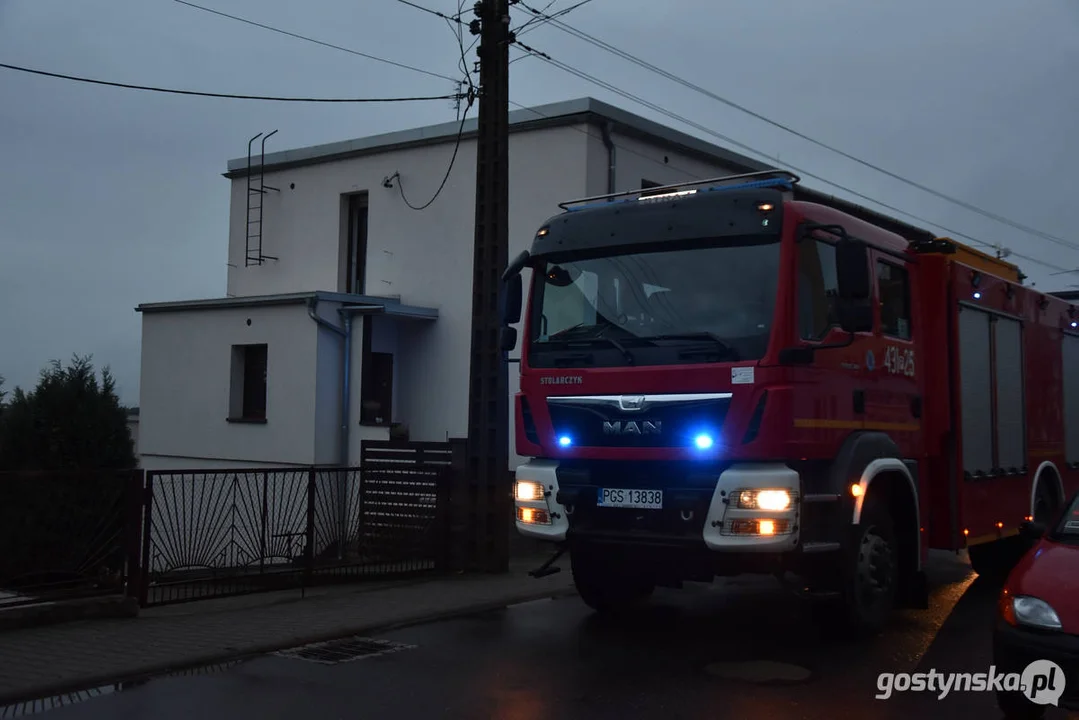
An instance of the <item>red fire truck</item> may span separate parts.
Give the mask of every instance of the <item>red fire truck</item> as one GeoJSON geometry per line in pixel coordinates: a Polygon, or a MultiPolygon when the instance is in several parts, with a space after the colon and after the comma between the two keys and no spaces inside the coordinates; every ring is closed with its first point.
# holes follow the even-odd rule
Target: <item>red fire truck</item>
{"type": "MultiPolygon", "coordinates": [[[[968,550],[975,571],[1000,574],[1014,562],[1023,522],[1046,519],[1079,484],[1079,315],[1070,303],[1026,286],[1017,266],[864,208],[805,188],[794,174],[777,170],[565,202],[504,273],[502,350],[517,347],[517,324],[524,314],[519,389],[514,402],[517,453],[530,459],[515,470],[516,527],[523,535],[553,542],[568,555],[579,596],[596,611],[619,609],[662,587],[742,573],[773,573],[809,596],[828,599],[856,629],[876,629],[896,607],[927,606],[924,566],[928,549],[968,550]],[[526,311],[522,298],[525,273],[531,286],[526,311]]],[[[551,560],[536,575],[555,572],[551,560]]]]}

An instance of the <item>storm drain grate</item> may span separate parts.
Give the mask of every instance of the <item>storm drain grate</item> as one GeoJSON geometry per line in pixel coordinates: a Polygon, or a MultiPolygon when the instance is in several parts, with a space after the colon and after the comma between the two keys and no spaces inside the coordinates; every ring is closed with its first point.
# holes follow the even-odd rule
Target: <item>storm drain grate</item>
{"type": "Polygon", "coordinates": [[[353,637],[317,643],[277,652],[277,656],[331,665],[355,661],[394,653],[404,650],[413,649],[417,646],[406,644],[361,637],[353,637]]]}

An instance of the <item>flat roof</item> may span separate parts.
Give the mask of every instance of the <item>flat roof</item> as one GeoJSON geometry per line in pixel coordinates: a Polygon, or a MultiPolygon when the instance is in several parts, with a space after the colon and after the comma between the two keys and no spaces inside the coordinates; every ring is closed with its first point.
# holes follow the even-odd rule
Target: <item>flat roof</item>
{"type": "Polygon", "coordinates": [[[240,308],[247,307],[261,307],[277,305],[305,304],[314,301],[339,303],[344,308],[352,308],[363,313],[424,320],[434,320],[438,318],[438,309],[405,305],[395,298],[316,291],[314,292],[292,293],[256,296],[216,298],[139,304],[135,310],[146,313],[240,308]]]}
{"type": "MultiPolygon", "coordinates": [[[[523,132],[542,128],[584,124],[600,125],[610,122],[616,132],[666,146],[698,158],[731,166],[737,173],[772,169],[771,166],[590,97],[515,110],[509,113],[510,132],[523,132]]],[[[268,153],[265,157],[265,169],[271,171],[304,166],[413,147],[454,141],[461,125],[458,121],[444,123],[361,138],[268,153]]],[[[247,176],[248,157],[229,160],[225,177],[234,178],[247,176]]],[[[477,136],[478,120],[474,117],[464,122],[463,137],[469,138],[477,136]]]]}

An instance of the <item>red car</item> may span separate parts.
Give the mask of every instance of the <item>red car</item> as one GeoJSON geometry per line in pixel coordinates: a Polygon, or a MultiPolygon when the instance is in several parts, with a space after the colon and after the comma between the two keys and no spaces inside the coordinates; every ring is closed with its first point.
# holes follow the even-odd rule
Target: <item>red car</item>
{"type": "Polygon", "coordinates": [[[1030,522],[1023,525],[1022,534],[1034,543],[1009,575],[1000,597],[998,618],[994,633],[994,661],[997,675],[1016,672],[1022,679],[1023,690],[996,688],[999,707],[1008,718],[1042,718],[1050,705],[1079,711],[1079,492],[1067,504],[1063,513],[1048,526],[1030,522]],[[1048,661],[1029,668],[1035,661],[1048,661]]]}

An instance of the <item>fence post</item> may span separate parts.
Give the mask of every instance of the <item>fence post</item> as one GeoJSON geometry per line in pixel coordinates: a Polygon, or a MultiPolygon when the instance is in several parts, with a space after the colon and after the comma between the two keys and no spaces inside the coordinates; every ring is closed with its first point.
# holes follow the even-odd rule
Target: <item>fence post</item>
{"type": "Polygon", "coordinates": [[[453,494],[452,484],[456,474],[453,467],[440,469],[437,476],[436,509],[434,541],[438,544],[435,550],[435,571],[441,573],[449,571],[452,567],[453,555],[453,526],[452,522],[453,514],[451,505],[453,494]]]}
{"type": "Polygon", "coordinates": [[[125,595],[139,601],[142,595],[142,566],[141,561],[142,543],[141,538],[142,534],[145,472],[135,468],[127,479],[127,485],[125,495],[126,502],[125,525],[125,541],[127,557],[126,564],[126,575],[124,579],[125,595]]]}
{"type": "Polygon", "coordinates": [[[153,486],[154,477],[153,471],[145,472],[145,485],[142,504],[143,514],[143,520],[141,558],[140,566],[141,570],[139,593],[139,604],[144,607],[148,604],[148,595],[150,580],[152,573],[151,561],[152,541],[153,486]]]}
{"type": "Polygon", "coordinates": [[[469,489],[467,443],[467,439],[451,439],[451,472],[447,483],[449,487],[446,505],[447,547],[449,570],[465,570],[471,565],[472,555],[468,546],[469,536],[467,530],[471,513],[475,509],[469,505],[469,489]]]}
{"type": "Polygon", "coordinates": [[[311,583],[313,576],[315,529],[315,515],[317,496],[317,488],[316,481],[317,473],[315,467],[310,467],[308,477],[306,525],[306,539],[304,553],[303,590],[311,583]]]}
{"type": "Polygon", "coordinates": [[[263,575],[265,568],[265,560],[267,552],[268,510],[268,471],[263,471],[262,476],[262,497],[261,520],[260,543],[259,572],[263,575]]]}

